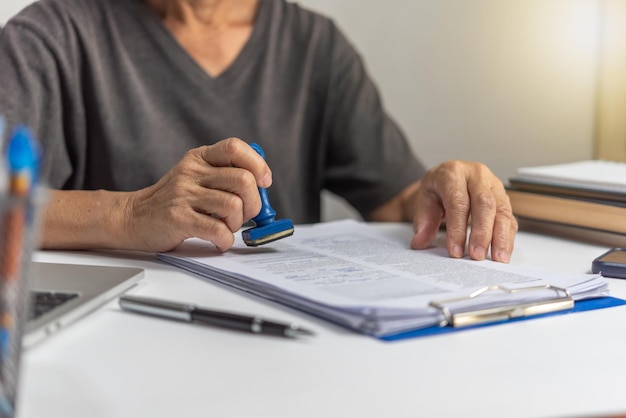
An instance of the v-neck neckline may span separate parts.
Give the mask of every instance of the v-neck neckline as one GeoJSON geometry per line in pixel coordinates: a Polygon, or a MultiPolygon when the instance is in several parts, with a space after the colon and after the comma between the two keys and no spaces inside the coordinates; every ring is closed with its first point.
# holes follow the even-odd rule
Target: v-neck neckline
{"type": "Polygon", "coordinates": [[[210,85],[215,85],[224,83],[228,84],[232,80],[236,79],[243,71],[265,47],[263,40],[267,27],[266,20],[270,18],[271,1],[259,0],[257,11],[252,32],[241,50],[233,61],[221,72],[215,76],[211,76],[181,45],[149,6],[143,3],[149,14],[149,25],[153,30],[154,34],[163,42],[163,46],[170,59],[177,63],[182,71],[210,85]]]}

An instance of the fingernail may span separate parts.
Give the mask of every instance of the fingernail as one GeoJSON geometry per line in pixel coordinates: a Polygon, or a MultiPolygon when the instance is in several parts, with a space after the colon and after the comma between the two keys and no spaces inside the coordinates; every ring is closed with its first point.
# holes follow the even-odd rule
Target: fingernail
{"type": "Polygon", "coordinates": [[[487,252],[485,248],[480,246],[476,246],[475,248],[474,246],[473,257],[474,259],[479,260],[483,260],[486,258],[487,252]]]}
{"type": "Polygon", "coordinates": [[[271,186],[272,182],[272,176],[268,173],[267,173],[262,177],[261,182],[261,187],[266,188],[271,186]]]}
{"type": "Polygon", "coordinates": [[[452,256],[456,258],[462,258],[464,255],[464,248],[460,247],[462,246],[454,245],[452,249],[452,256]]]}
{"type": "Polygon", "coordinates": [[[505,251],[501,250],[497,252],[497,261],[499,261],[505,263],[509,263],[510,259],[510,255],[505,251]]]}

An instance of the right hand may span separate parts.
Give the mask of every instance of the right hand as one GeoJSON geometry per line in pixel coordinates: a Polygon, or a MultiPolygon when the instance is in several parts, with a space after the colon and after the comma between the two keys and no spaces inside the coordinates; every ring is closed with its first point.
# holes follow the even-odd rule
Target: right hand
{"type": "Polygon", "coordinates": [[[247,221],[257,215],[262,210],[258,187],[270,187],[272,180],[272,173],[264,159],[246,143],[236,138],[229,138],[212,145],[192,149],[154,185],[130,194],[128,199],[126,220],[128,239],[133,241],[131,247],[144,251],[159,252],[171,250],[188,238],[196,237],[212,242],[221,251],[225,251],[233,245],[235,232],[247,221]]]}

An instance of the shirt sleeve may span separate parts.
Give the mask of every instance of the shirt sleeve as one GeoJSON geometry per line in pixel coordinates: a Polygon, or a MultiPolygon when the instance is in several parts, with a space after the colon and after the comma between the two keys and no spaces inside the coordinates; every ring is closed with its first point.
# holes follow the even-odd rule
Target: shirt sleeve
{"type": "Polygon", "coordinates": [[[425,174],[425,168],[412,152],[403,133],[398,126],[385,111],[377,88],[367,73],[363,62],[359,55],[339,29],[333,26],[331,75],[328,95],[329,145],[327,149],[324,186],[329,190],[343,197],[366,218],[371,212],[425,174]]]}
{"type": "MultiPolygon", "coordinates": [[[[55,49],[49,41],[51,34],[38,29],[36,22],[27,16],[18,15],[4,27],[0,33],[0,112],[6,120],[9,130],[19,124],[27,125],[42,144],[44,152],[44,159],[41,176],[44,183],[53,188],[61,188],[72,174],[71,156],[68,150],[67,138],[72,138],[72,132],[65,132],[72,126],[71,130],[82,129],[76,122],[84,111],[72,97],[72,87],[76,84],[76,80],[68,80],[67,56],[63,54],[63,44],[59,42],[55,49]],[[73,125],[67,123],[71,118],[73,125]]],[[[48,28],[55,27],[51,22],[48,28]]]]}

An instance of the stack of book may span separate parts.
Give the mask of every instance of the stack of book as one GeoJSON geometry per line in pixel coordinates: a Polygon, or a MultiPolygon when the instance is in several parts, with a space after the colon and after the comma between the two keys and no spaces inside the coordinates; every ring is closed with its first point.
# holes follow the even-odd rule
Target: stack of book
{"type": "Polygon", "coordinates": [[[531,230],[558,235],[605,245],[626,247],[626,163],[600,160],[588,160],[579,162],[533,167],[518,168],[515,177],[511,178],[507,190],[514,212],[520,224],[520,229],[531,230]]]}

